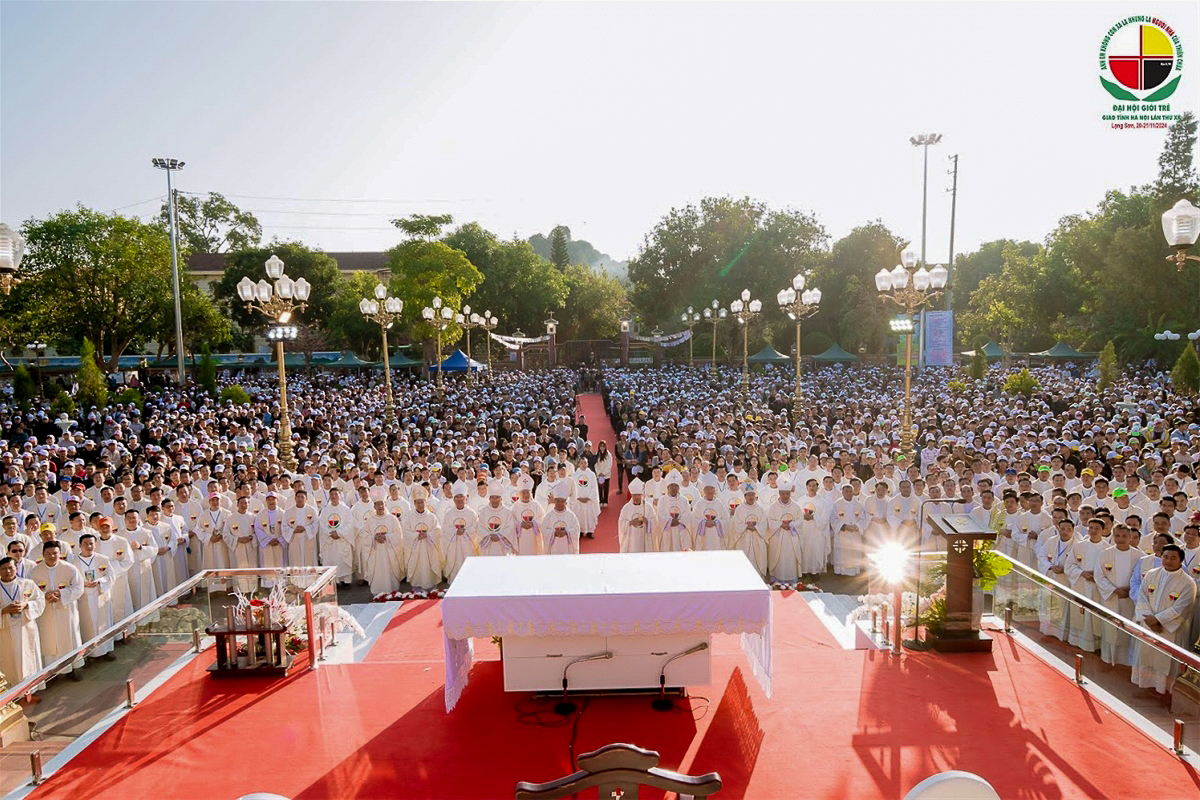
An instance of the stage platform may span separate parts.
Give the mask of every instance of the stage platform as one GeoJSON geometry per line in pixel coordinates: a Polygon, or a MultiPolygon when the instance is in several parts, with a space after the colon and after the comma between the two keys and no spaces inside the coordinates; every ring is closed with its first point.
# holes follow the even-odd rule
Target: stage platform
{"type": "Polygon", "coordinates": [[[1195,798],[1200,792],[1198,773],[1032,653],[1001,633],[992,654],[947,656],[908,652],[899,661],[881,650],[847,649],[832,636],[800,594],[775,592],[775,692],[769,701],[745,675],[738,636],[715,636],[714,685],[693,687],[676,712],[656,713],[643,695],[584,699],[579,715],[565,720],[552,713],[553,702],[503,692],[498,651],[480,640],[471,680],[455,712],[444,712],[440,601],[410,601],[376,615],[374,640],[345,648],[339,662],[279,679],[212,681],[204,671],[212,658],[211,648],[189,662],[30,795],[36,798],[120,798],[162,796],[231,798],[259,790],[296,798],[504,798],[518,780],[546,780],[571,772],[574,755],[622,740],[661,751],[663,767],[696,773],[717,770],[726,784],[719,797],[791,798],[799,785],[805,798],[898,798],[927,775],[952,768],[981,774],[1006,798],[1134,797],[1195,798]]]}

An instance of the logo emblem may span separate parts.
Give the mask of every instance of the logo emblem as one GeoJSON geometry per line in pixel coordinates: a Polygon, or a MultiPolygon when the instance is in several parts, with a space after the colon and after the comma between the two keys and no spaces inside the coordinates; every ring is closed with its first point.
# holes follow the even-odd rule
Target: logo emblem
{"type": "Polygon", "coordinates": [[[1109,29],[1101,43],[1100,51],[1101,83],[1107,92],[1118,100],[1141,102],[1156,102],[1170,97],[1178,87],[1182,68],[1182,49],[1177,33],[1163,20],[1147,16],[1133,16],[1122,20],[1109,29]]]}
{"type": "Polygon", "coordinates": [[[952,545],[954,551],[961,554],[968,549],[968,542],[964,539],[960,538],[955,540],[952,545]]]}

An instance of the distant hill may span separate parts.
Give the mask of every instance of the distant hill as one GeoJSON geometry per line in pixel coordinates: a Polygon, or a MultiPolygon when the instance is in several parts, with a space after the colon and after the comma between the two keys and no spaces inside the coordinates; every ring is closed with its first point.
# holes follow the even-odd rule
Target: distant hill
{"type": "MultiPolygon", "coordinates": [[[[615,259],[607,254],[600,252],[590,243],[584,240],[575,240],[568,236],[568,249],[572,263],[582,263],[602,269],[615,277],[620,281],[625,282],[628,276],[627,262],[615,259]]],[[[539,255],[549,260],[551,256],[551,241],[547,235],[536,234],[528,239],[535,252],[539,255]]]]}

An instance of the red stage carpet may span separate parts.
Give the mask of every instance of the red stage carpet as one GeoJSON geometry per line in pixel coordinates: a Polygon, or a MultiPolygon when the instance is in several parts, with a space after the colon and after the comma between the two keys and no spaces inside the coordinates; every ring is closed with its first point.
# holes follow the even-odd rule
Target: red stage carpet
{"type": "MultiPolygon", "coordinates": [[[[38,798],[235,797],[258,790],[296,798],[509,798],[517,780],[546,780],[571,772],[573,755],[619,740],[659,750],[664,766],[696,773],[717,770],[726,784],[719,798],[897,798],[930,773],[956,768],[981,774],[1006,798],[1195,798],[1200,792],[1198,775],[1036,658],[1001,637],[992,656],[909,654],[898,664],[881,651],[841,651],[799,595],[775,595],[775,693],[769,701],[743,670],[736,637],[717,636],[713,687],[696,687],[679,712],[662,714],[651,711],[647,697],[585,698],[582,713],[566,721],[553,714],[550,703],[503,693],[498,661],[477,662],[459,706],[448,716],[443,709],[440,613],[437,601],[406,603],[364,663],[321,668],[276,681],[213,681],[204,674],[211,651],[174,677],[34,793],[38,798]]],[[[476,641],[480,657],[490,645],[476,641]]]]}
{"type": "MultiPolygon", "coordinates": [[[[627,493],[618,496],[614,462],[614,474],[610,488],[609,507],[601,509],[594,540],[581,540],[581,553],[614,553],[619,551],[616,524],[622,507],[629,497],[627,493]]],[[[597,394],[579,394],[577,398],[578,413],[584,416],[589,427],[587,439],[592,442],[594,448],[598,448],[600,441],[606,441],[610,453],[614,451],[616,438],[605,409],[601,395],[597,394]]]]}

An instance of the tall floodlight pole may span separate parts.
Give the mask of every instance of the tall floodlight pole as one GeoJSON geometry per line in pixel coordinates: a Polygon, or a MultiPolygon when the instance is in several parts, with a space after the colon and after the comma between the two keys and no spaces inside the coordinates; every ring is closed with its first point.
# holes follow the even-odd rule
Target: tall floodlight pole
{"type": "Polygon", "coordinates": [[[156,168],[166,171],[168,190],[168,207],[173,283],[177,362],[177,383],[181,388],[185,386],[186,378],[184,362],[180,278],[177,253],[177,224],[172,176],[172,172],[180,170],[185,166],[185,162],[171,158],[153,158],[152,165],[156,168]]]}
{"type": "MultiPolygon", "coordinates": [[[[927,267],[926,253],[928,164],[928,147],[939,143],[943,135],[935,133],[931,133],[910,137],[910,143],[914,146],[922,148],[923,154],[922,225],[921,223],[920,266],[927,267]]],[[[917,364],[919,370],[924,367],[924,347],[925,329],[924,308],[922,308],[919,331],[917,364]]]]}

